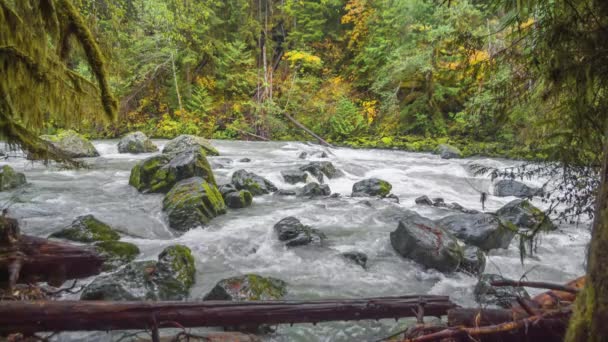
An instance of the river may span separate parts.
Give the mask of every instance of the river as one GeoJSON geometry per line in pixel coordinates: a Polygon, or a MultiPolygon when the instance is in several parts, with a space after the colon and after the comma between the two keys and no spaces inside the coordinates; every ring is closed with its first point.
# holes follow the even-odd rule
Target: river
{"type": "MultiPolygon", "coordinates": [[[[178,243],[190,247],[196,260],[197,277],[190,299],[200,299],[221,279],[247,272],[280,278],[288,283],[289,299],[340,298],[429,294],[449,295],[457,304],[475,306],[472,293],[476,278],[461,273],[445,274],[424,268],[399,256],[390,245],[389,234],[398,225],[389,219],[390,213],[410,208],[429,218],[438,218],[451,214],[448,210],[418,206],[413,202],[417,196],[443,197],[446,202],[457,202],[467,208],[481,210],[479,191],[492,191],[489,178],[473,175],[468,166],[472,163],[502,167],[516,165],[514,161],[483,158],[444,160],[435,155],[388,150],[333,148],[294,142],[212,141],[222,155],[210,158],[218,184],[227,183],[235,170],[245,169],[266,177],[282,189],[295,189],[281,179],[280,171],[295,168],[312,160],[328,160],[345,173],[344,177],[327,180],[331,190],[344,195],[339,198],[303,199],[269,195],[254,198],[253,206],[245,209],[229,210],[227,214],[214,219],[208,227],[191,230],[180,236],[175,235],[165,224],[161,210],[162,195],[139,193],[127,184],[132,165],[151,154],[118,154],[116,140],[94,141],[101,157],[85,159],[92,167],[80,170],[64,170],[30,162],[22,158],[11,158],[5,162],[27,175],[28,185],[11,192],[0,193],[0,203],[9,208],[10,215],[20,220],[22,233],[45,237],[67,225],[78,215],[90,214],[126,233],[124,240],[136,244],[143,251],[137,260],[155,259],[164,247],[178,243]],[[296,216],[304,223],[324,232],[328,238],[324,247],[309,246],[287,249],[273,235],[273,225],[286,216],[296,216]],[[400,205],[379,199],[362,204],[362,198],[349,198],[353,182],[376,176],[391,183],[393,193],[399,197],[400,205]],[[369,257],[367,270],[343,259],[339,253],[352,250],[364,252],[369,257]],[[299,153],[304,151],[311,155],[307,160],[298,159],[299,153]],[[327,151],[328,159],[319,159],[321,151],[327,151]],[[238,161],[246,157],[252,162],[238,161]]],[[[485,273],[500,273],[507,277],[518,278],[527,272],[528,278],[541,281],[564,282],[584,273],[585,250],[590,236],[587,222],[577,226],[561,224],[558,230],[541,236],[537,253],[521,264],[517,240],[513,241],[509,249],[491,251],[485,273]]],[[[344,322],[279,326],[276,333],[266,336],[270,341],[374,341],[404,327],[411,321],[382,320],[367,322],[344,322]]],[[[109,341],[118,339],[122,332],[57,335],[59,340],[109,341]]],[[[494,211],[515,198],[489,196],[485,210],[494,211]]],[[[166,140],[153,140],[161,149],[166,140]]],[[[546,205],[535,199],[534,204],[542,208],[546,205]]]]}

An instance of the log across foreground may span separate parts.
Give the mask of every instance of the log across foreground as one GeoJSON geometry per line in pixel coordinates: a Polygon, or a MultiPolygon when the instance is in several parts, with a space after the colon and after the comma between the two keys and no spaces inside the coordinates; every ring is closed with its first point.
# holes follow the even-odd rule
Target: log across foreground
{"type": "Polygon", "coordinates": [[[51,331],[118,330],[172,327],[198,327],[304,323],[315,323],[325,321],[337,321],[413,317],[422,303],[425,316],[441,316],[446,314],[449,309],[456,307],[447,296],[406,296],[404,297],[387,297],[364,299],[349,299],[302,301],[268,301],[246,302],[213,301],[195,302],[118,302],[96,301],[23,301],[5,302],[0,305],[0,334],[19,332],[28,333],[51,331]]]}

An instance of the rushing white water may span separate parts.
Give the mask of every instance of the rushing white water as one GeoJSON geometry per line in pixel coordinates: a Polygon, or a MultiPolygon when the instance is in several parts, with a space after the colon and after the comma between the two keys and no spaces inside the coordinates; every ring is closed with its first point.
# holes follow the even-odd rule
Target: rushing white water
{"type": "MultiPolygon", "coordinates": [[[[222,156],[209,158],[219,184],[227,183],[234,171],[243,168],[267,178],[283,189],[297,188],[283,181],[279,171],[296,168],[312,160],[328,160],[344,172],[346,176],[328,181],[331,191],[344,195],[339,198],[302,199],[268,195],[254,198],[252,207],[238,210],[229,210],[227,214],[214,219],[208,227],[192,230],[180,236],[173,234],[166,225],[161,210],[162,195],[139,193],[128,185],[130,170],[136,162],[151,155],[118,154],[115,140],[94,142],[101,157],[88,159],[92,168],[81,170],[61,170],[18,158],[5,161],[17,170],[26,174],[28,185],[12,192],[0,193],[0,203],[9,206],[10,215],[19,219],[23,233],[45,236],[67,225],[78,215],[91,214],[129,235],[124,240],[137,244],[141,250],[140,260],[154,259],[165,246],[180,243],[190,247],[196,259],[197,277],[190,299],[201,299],[219,279],[241,274],[253,273],[280,278],[289,283],[289,298],[306,299],[388,296],[412,294],[446,294],[459,304],[475,306],[471,292],[477,279],[461,273],[442,274],[400,257],[390,246],[389,235],[397,226],[390,215],[404,209],[412,209],[432,219],[451,214],[447,210],[416,206],[413,199],[419,196],[443,197],[446,202],[457,202],[467,208],[480,210],[480,191],[491,192],[491,180],[471,173],[467,165],[474,163],[503,167],[515,165],[513,161],[482,158],[444,160],[435,155],[386,150],[327,149],[305,143],[213,141],[222,156]],[[296,216],[304,223],[324,232],[329,239],[323,248],[309,246],[287,249],[274,236],[272,226],[285,216],[296,216]],[[375,176],[390,182],[401,203],[396,204],[380,200],[371,200],[371,205],[362,203],[362,198],[349,198],[353,182],[375,176]],[[368,268],[364,269],[343,259],[339,253],[353,250],[368,254],[368,268]],[[309,160],[298,159],[298,153],[308,151],[309,160]],[[329,159],[318,159],[321,151],[328,152],[329,159]],[[252,162],[239,162],[247,156],[252,162]]],[[[577,226],[563,225],[556,231],[542,236],[536,255],[521,264],[516,239],[509,249],[491,251],[485,272],[518,278],[528,271],[528,278],[541,281],[562,282],[582,274],[585,248],[589,238],[588,223],[577,226]]],[[[373,341],[405,327],[410,321],[383,320],[379,322],[345,322],[281,326],[265,339],[277,341],[373,341]]],[[[116,340],[122,333],[60,334],[60,340],[116,340]]],[[[492,212],[515,198],[489,196],[485,209],[492,212]]],[[[161,149],[166,141],[154,140],[161,149]]],[[[541,209],[543,203],[533,201],[541,209]]]]}

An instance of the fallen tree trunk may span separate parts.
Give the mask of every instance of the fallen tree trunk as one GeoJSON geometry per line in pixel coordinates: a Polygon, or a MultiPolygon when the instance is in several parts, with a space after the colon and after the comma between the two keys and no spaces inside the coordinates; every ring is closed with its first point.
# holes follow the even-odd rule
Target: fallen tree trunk
{"type": "Polygon", "coordinates": [[[317,139],[320,144],[328,147],[332,147],[332,145],[316,134],[302,124],[286,112],[284,112],[284,115],[293,123],[298,127],[305,131],[307,133],[314,137],[316,139],[317,139]]]}
{"type": "Polygon", "coordinates": [[[32,333],[48,331],[115,330],[158,328],[169,327],[190,327],[229,326],[292,323],[314,323],[326,321],[337,321],[410,317],[415,316],[418,308],[423,304],[425,316],[444,316],[448,310],[455,307],[448,297],[440,296],[408,296],[406,297],[389,297],[365,299],[349,299],[306,301],[270,301],[248,302],[211,301],[199,302],[116,302],[94,301],[23,301],[7,302],[0,305],[0,333],[4,334],[17,332],[24,333],[32,333]]]}

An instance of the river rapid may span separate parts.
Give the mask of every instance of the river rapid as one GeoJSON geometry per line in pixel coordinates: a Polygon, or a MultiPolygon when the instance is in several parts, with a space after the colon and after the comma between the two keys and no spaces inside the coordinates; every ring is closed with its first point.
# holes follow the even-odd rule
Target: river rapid
{"type": "MultiPolygon", "coordinates": [[[[78,215],[91,214],[128,235],[123,240],[136,244],[142,252],[137,260],[155,259],[163,248],[177,243],[189,246],[196,260],[196,283],[190,294],[190,300],[200,299],[221,279],[241,274],[252,273],[279,278],[288,283],[288,299],[346,298],[426,294],[448,295],[460,305],[476,306],[472,293],[477,278],[462,273],[444,274],[423,267],[398,255],[390,245],[389,234],[398,224],[389,218],[400,210],[411,209],[434,220],[453,213],[444,209],[417,206],[413,201],[417,196],[443,197],[446,202],[457,202],[466,208],[481,210],[480,191],[491,192],[493,183],[486,177],[473,175],[469,167],[473,162],[498,168],[516,165],[514,161],[478,158],[444,160],[435,155],[388,150],[329,148],[294,142],[212,141],[222,156],[210,158],[218,184],[229,183],[232,172],[243,168],[267,178],[283,190],[298,187],[284,182],[279,171],[297,168],[313,160],[328,160],[345,173],[344,177],[326,180],[332,191],[343,195],[339,198],[305,199],[270,195],[255,197],[251,207],[233,211],[214,219],[209,226],[192,230],[177,236],[166,226],[161,209],[162,194],[141,194],[128,185],[130,170],[140,160],[152,154],[118,154],[116,140],[94,141],[101,157],[85,159],[92,167],[80,170],[63,170],[18,158],[10,158],[4,162],[26,174],[28,185],[13,191],[0,193],[0,204],[9,208],[9,215],[19,219],[23,233],[45,237],[71,223],[78,215]],[[307,246],[287,249],[276,239],[272,226],[286,216],[295,216],[305,224],[321,230],[328,237],[323,247],[307,246]],[[381,178],[391,183],[400,203],[349,197],[354,182],[371,177],[381,178]],[[368,255],[367,270],[346,260],[339,254],[347,251],[360,251],[368,255]],[[309,154],[307,161],[297,158],[302,151],[309,154]],[[330,158],[320,159],[323,150],[330,158]],[[241,158],[250,158],[252,162],[240,162],[241,158]]],[[[588,221],[577,226],[560,224],[559,229],[540,237],[537,253],[522,264],[519,256],[518,241],[514,239],[509,249],[490,251],[485,273],[501,273],[504,277],[519,278],[526,272],[529,279],[561,283],[583,274],[586,246],[590,237],[588,221]]],[[[405,328],[411,321],[404,319],[358,322],[343,322],[278,326],[276,333],[263,337],[270,341],[373,341],[405,328]]],[[[106,333],[74,333],[57,335],[56,340],[114,341],[122,337],[122,332],[106,333]]],[[[485,211],[494,211],[515,198],[489,196],[485,211]]],[[[537,199],[532,202],[541,209],[547,207],[537,199]]],[[[154,140],[161,150],[166,141],[154,140]]],[[[528,184],[539,185],[541,180],[531,180],[528,184]]]]}

